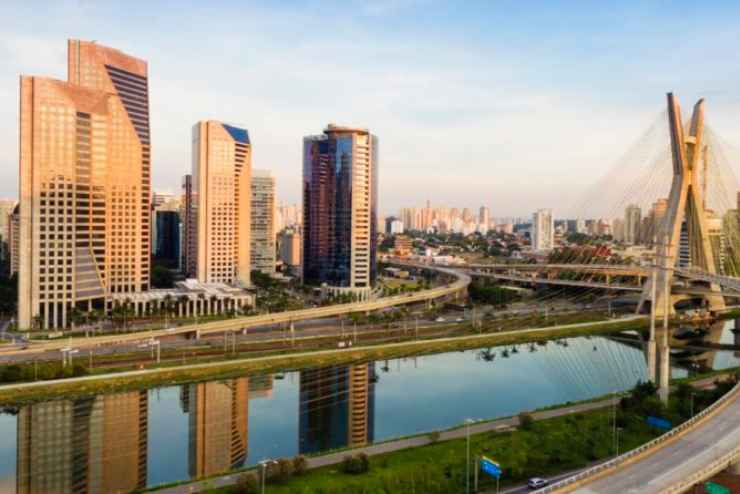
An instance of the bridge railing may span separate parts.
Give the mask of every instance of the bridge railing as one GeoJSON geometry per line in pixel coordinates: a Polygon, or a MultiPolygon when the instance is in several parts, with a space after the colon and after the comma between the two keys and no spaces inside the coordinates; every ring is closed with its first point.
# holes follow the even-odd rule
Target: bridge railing
{"type": "Polygon", "coordinates": [[[717,473],[732,465],[740,455],[740,443],[730,452],[720,455],[703,468],[677,483],[662,491],[661,494],[671,494],[685,492],[698,483],[710,478],[717,473]]]}
{"type": "Polygon", "coordinates": [[[732,389],[711,405],[698,414],[662,435],[637,448],[629,451],[608,461],[587,469],[575,475],[552,484],[536,492],[541,494],[555,492],[567,488],[596,477],[600,474],[610,470],[615,470],[635,458],[653,449],[658,449],[670,440],[695,426],[699,422],[716,412],[726,403],[733,399],[740,390],[740,383],[737,383],[732,389]]]}

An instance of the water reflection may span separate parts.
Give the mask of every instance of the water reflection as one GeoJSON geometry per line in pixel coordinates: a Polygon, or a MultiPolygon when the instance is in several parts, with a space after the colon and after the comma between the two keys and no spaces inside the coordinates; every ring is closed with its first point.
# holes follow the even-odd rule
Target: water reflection
{"type": "Polygon", "coordinates": [[[348,366],[334,366],[300,371],[299,451],[301,454],[314,453],[331,449],[362,446],[374,440],[375,366],[374,362],[348,366]]]}
{"type": "Polygon", "coordinates": [[[148,391],[141,391],[101,396],[71,401],[56,401],[25,406],[20,409],[17,419],[17,490],[19,494],[46,493],[128,492],[146,485],[147,473],[148,391]]]}
{"type": "MultiPolygon", "coordinates": [[[[0,491],[35,494],[106,493],[128,492],[157,484],[211,475],[266,459],[363,445],[381,440],[458,425],[467,417],[484,418],[513,415],[521,411],[590,398],[629,388],[648,377],[648,345],[645,337],[635,333],[612,338],[573,338],[537,344],[508,345],[462,352],[451,352],[383,362],[312,368],[274,376],[260,375],[85,398],[38,403],[0,411],[0,491]]],[[[693,335],[670,338],[670,373],[677,378],[701,367],[723,368],[740,365],[738,352],[701,347],[693,335]]],[[[702,337],[708,343],[732,343],[738,340],[733,323],[707,326],[702,337]]]]}

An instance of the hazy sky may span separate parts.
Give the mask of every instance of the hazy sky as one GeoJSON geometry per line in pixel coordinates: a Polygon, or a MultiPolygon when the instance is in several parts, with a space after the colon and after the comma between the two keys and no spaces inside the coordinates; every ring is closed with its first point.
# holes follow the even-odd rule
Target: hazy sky
{"type": "Polygon", "coordinates": [[[0,196],[16,196],[18,156],[18,75],[23,74],[66,78],[66,38],[93,39],[149,61],[154,190],[179,190],[181,176],[190,170],[190,126],[199,119],[217,119],[248,127],[253,145],[254,167],[271,169],[277,178],[279,199],[287,203],[299,202],[302,136],[321,132],[328,122],[369,127],[380,139],[380,208],[384,213],[431,199],[433,203],[462,207],[491,206],[494,216],[528,215],[537,207],[565,207],[597,180],[663,111],[665,91],[674,90],[687,109],[699,95],[708,98],[708,119],[729,142],[740,146],[740,2],[655,1],[613,2],[569,2],[380,0],[323,2],[169,1],[53,1],[3,0],[0,9],[0,196]]]}

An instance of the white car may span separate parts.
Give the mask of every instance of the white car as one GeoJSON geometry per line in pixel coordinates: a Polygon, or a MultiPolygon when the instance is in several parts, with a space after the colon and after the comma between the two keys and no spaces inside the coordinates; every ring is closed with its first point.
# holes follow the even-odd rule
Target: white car
{"type": "Polygon", "coordinates": [[[547,479],[536,477],[534,478],[529,479],[528,484],[527,484],[529,489],[539,489],[545,487],[549,483],[547,479]]]}
{"type": "Polygon", "coordinates": [[[435,320],[435,322],[445,322],[445,318],[441,317],[437,317],[435,320]]]}

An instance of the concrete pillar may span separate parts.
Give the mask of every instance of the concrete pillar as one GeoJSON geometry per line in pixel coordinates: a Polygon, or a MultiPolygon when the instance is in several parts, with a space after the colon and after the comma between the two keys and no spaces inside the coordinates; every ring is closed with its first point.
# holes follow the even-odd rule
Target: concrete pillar
{"type": "Polygon", "coordinates": [[[648,379],[654,384],[658,385],[657,372],[657,344],[654,339],[650,339],[647,344],[647,357],[648,379]]]}
{"type": "Polygon", "coordinates": [[[740,461],[738,461],[728,467],[727,472],[737,476],[740,476],[740,461]]]}
{"type": "Polygon", "coordinates": [[[669,395],[670,385],[670,348],[667,339],[667,331],[663,336],[664,341],[662,341],[658,348],[659,354],[659,363],[660,369],[659,374],[658,391],[661,401],[667,403],[669,395]]]}

